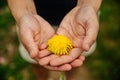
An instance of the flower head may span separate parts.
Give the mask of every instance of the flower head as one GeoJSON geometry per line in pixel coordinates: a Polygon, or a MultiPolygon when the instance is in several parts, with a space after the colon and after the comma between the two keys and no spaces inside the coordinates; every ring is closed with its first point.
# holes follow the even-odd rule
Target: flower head
{"type": "Polygon", "coordinates": [[[48,42],[48,50],[57,55],[64,55],[68,54],[71,49],[73,48],[73,44],[70,39],[65,36],[61,35],[55,35],[55,36],[51,38],[48,42]]]}

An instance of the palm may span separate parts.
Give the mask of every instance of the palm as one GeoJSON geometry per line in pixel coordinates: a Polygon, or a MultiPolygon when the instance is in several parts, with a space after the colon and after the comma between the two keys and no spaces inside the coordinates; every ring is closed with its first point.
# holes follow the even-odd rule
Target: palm
{"type": "Polygon", "coordinates": [[[67,36],[70,40],[71,38],[72,43],[73,41],[74,47],[81,48],[81,45],[83,44],[81,44],[85,36],[86,33],[85,30],[86,32],[85,28],[82,23],[79,23],[76,19],[77,15],[76,17],[78,10],[78,8],[74,8],[69,14],[65,16],[65,17],[61,23],[59,28],[57,32],[57,34],[61,34],[67,36]]]}
{"type": "Polygon", "coordinates": [[[37,20],[38,20],[40,25],[39,24],[40,28],[37,30],[39,30],[38,35],[35,36],[38,38],[39,42],[39,48],[41,49],[45,49],[47,47],[47,43],[48,39],[50,39],[54,34],[55,36],[55,31],[50,24],[40,17],[38,16],[36,16],[37,20]]]}
{"type": "MultiPolygon", "coordinates": [[[[85,48],[84,45],[84,43],[89,44],[90,47],[91,45],[96,39],[99,27],[96,13],[93,9],[94,8],[88,7],[84,7],[82,8],[76,7],[66,16],[65,17],[60,25],[60,27],[57,32],[58,34],[62,34],[67,36],[68,37],[73,41],[74,47],[85,48]],[[83,41],[83,45],[82,43],[83,41]]],[[[88,50],[87,48],[84,50],[88,50]]]]}

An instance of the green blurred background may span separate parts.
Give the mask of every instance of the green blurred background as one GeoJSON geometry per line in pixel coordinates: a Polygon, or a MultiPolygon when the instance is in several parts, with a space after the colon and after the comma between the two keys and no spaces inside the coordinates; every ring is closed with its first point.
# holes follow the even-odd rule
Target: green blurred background
{"type": "MultiPolygon", "coordinates": [[[[91,76],[87,79],[85,80],[120,80],[120,39],[120,0],[103,0],[102,6],[101,6],[100,25],[100,29],[99,34],[97,40],[97,48],[93,54],[87,57],[85,62],[84,65],[84,66],[87,70],[87,77],[88,75],[91,76]]],[[[0,80],[34,80],[34,75],[31,69],[31,66],[20,57],[18,49],[18,44],[19,46],[18,39],[16,33],[15,22],[7,6],[6,0],[0,0],[0,80]]],[[[86,76],[85,74],[84,76],[86,76]]]]}

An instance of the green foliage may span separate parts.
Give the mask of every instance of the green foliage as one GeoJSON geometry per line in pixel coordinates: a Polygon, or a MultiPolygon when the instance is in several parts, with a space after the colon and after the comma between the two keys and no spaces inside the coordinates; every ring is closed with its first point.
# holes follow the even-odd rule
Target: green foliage
{"type": "Polygon", "coordinates": [[[28,79],[31,80],[32,79],[33,80],[34,77],[30,69],[32,68],[29,66],[29,63],[25,62],[20,56],[18,52],[17,55],[14,57],[15,58],[8,62],[10,63],[5,65],[0,65],[0,76],[3,76],[1,77],[0,78],[0,80],[23,80],[23,76],[24,76],[22,71],[24,71],[25,67],[26,69],[28,72],[29,74],[29,72],[32,74],[29,75],[31,79],[28,79]]]}
{"type": "MultiPolygon", "coordinates": [[[[120,80],[120,59],[120,35],[119,37],[120,31],[120,8],[119,3],[120,5],[120,0],[103,0],[102,7],[101,6],[100,24],[100,31],[97,40],[97,48],[95,52],[96,53],[86,58],[86,60],[85,65],[88,67],[91,72],[90,74],[91,74],[94,80],[120,80]]],[[[32,73],[31,68],[29,65],[29,63],[25,62],[20,56],[18,50],[15,49],[15,54],[12,58],[8,59],[8,63],[4,65],[5,64],[0,64],[0,77],[1,75],[0,80],[24,80],[24,76],[22,71],[27,70],[27,71],[29,74],[29,80],[34,80],[34,77],[32,73]]],[[[0,52],[6,52],[3,54],[0,53],[0,56],[3,55],[7,54],[6,47],[7,41],[5,40],[11,41],[14,45],[18,45],[18,37],[17,39],[16,35],[12,36],[8,33],[10,33],[11,25],[15,25],[15,22],[12,16],[9,11],[4,10],[6,6],[6,0],[0,0],[0,9],[1,9],[5,12],[1,14],[1,11],[0,14],[0,42],[1,40],[0,47],[0,52]]]]}
{"type": "Polygon", "coordinates": [[[4,12],[6,13],[0,15],[0,21],[1,19],[0,24],[0,29],[4,29],[5,30],[9,28],[8,26],[15,24],[15,22],[12,16],[9,11],[4,12]]]}
{"type": "Polygon", "coordinates": [[[97,41],[97,49],[94,55],[90,56],[86,61],[87,61],[86,65],[90,68],[91,72],[91,73],[93,76],[95,80],[120,80],[119,73],[120,75],[120,61],[119,63],[120,59],[120,35],[119,37],[120,31],[120,14],[119,16],[120,12],[119,8],[120,6],[115,1],[111,0],[103,0],[103,3],[101,8],[100,23],[100,30],[97,41]]]}

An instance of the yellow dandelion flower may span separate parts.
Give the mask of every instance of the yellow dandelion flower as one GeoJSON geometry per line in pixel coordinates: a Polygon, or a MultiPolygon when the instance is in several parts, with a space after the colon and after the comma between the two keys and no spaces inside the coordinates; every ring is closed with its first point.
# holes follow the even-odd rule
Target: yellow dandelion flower
{"type": "Polygon", "coordinates": [[[71,49],[73,48],[73,44],[70,39],[65,36],[61,35],[56,35],[49,40],[48,41],[48,50],[57,55],[64,55],[68,54],[71,49]]]}

